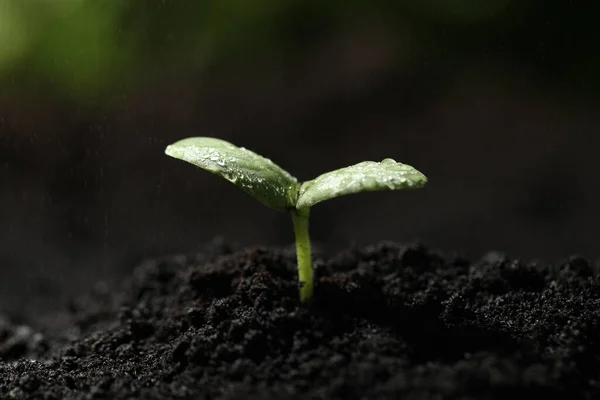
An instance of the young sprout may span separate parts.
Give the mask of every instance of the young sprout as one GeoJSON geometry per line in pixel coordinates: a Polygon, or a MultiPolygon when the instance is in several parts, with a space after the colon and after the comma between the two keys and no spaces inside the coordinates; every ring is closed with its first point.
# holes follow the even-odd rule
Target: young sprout
{"type": "Polygon", "coordinates": [[[231,182],[267,206],[276,210],[292,213],[296,242],[299,281],[301,302],[307,303],[312,299],[314,287],[311,248],[308,225],[309,211],[311,207],[323,201],[348,194],[371,191],[410,189],[421,188],[427,183],[427,177],[411,166],[387,158],[380,162],[366,161],[320,175],[315,179],[302,183],[270,160],[242,147],[238,147],[223,140],[207,137],[194,137],[181,140],[167,147],[165,153],[170,156],[185,161],[222,177],[231,182]]]}

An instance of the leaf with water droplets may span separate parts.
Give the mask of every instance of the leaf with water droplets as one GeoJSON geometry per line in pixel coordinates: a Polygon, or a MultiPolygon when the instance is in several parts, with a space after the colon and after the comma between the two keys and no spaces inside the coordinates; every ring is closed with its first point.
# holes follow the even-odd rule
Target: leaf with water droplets
{"type": "Polygon", "coordinates": [[[367,161],[320,175],[316,179],[302,183],[296,206],[299,209],[310,207],[322,201],[349,194],[371,191],[414,189],[423,187],[427,182],[427,177],[411,166],[397,162],[389,158],[379,162],[367,161]]]}
{"type": "Polygon", "coordinates": [[[297,179],[268,159],[242,147],[238,147],[226,141],[208,137],[194,137],[181,140],[167,147],[165,153],[170,156],[190,163],[224,178],[231,182],[267,206],[278,210],[285,211],[294,208],[299,186],[297,179]]]}

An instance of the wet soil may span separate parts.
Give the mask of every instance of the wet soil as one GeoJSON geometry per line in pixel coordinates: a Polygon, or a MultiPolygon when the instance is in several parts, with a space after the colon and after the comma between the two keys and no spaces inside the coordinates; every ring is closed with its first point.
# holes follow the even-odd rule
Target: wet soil
{"type": "Polygon", "coordinates": [[[597,268],[578,256],[553,265],[524,264],[493,252],[474,262],[443,255],[419,245],[382,243],[364,248],[354,248],[316,262],[317,283],[314,303],[307,307],[298,304],[294,252],[288,249],[256,248],[236,251],[219,242],[198,253],[145,261],[120,288],[98,287],[87,297],[75,299],[54,314],[24,319],[0,317],[0,399],[229,399],[302,398],[345,399],[430,398],[503,399],[518,395],[578,399],[600,398],[600,284],[597,268]]]}

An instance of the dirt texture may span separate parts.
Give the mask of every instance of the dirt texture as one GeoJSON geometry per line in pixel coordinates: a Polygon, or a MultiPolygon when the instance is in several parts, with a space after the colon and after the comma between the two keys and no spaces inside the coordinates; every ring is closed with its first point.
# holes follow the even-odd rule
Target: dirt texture
{"type": "Polygon", "coordinates": [[[65,311],[27,320],[0,318],[0,399],[250,399],[303,398],[342,399],[432,398],[501,399],[522,395],[529,397],[583,399],[600,398],[600,286],[596,267],[578,256],[553,265],[526,265],[493,252],[476,262],[445,256],[419,245],[380,244],[348,250],[329,258],[316,257],[317,286],[314,302],[309,306],[299,305],[293,250],[257,248],[236,251],[219,242],[196,254],[167,257],[142,263],[120,288],[99,287],[87,297],[71,301],[65,311]]]}

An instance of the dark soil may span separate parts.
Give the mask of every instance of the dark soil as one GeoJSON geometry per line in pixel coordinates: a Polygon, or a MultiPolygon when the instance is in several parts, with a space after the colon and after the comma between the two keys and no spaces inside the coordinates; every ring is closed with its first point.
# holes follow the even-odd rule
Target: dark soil
{"type": "Polygon", "coordinates": [[[474,263],[438,254],[422,247],[383,243],[375,246],[351,250],[316,262],[318,282],[315,301],[308,308],[298,305],[294,253],[288,250],[254,249],[234,252],[225,245],[215,245],[198,255],[182,255],[143,263],[120,289],[110,290],[100,287],[88,297],[73,301],[65,311],[28,322],[0,318],[0,399],[75,399],[334,398],[346,399],[429,398],[497,399],[520,395],[544,398],[600,398],[600,283],[595,266],[576,256],[558,265],[526,265],[493,253],[474,263]]]}

